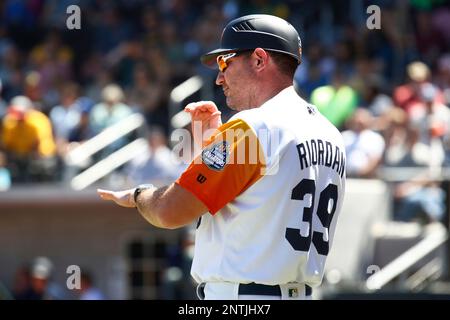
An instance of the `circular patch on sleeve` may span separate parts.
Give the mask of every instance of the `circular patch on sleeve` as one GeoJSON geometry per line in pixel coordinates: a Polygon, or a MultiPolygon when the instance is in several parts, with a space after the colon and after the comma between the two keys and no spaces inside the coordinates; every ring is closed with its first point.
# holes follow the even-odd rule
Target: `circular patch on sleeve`
{"type": "Polygon", "coordinates": [[[229,145],[227,141],[222,141],[206,148],[202,152],[202,160],[205,165],[212,170],[219,171],[223,170],[229,159],[229,145]]]}

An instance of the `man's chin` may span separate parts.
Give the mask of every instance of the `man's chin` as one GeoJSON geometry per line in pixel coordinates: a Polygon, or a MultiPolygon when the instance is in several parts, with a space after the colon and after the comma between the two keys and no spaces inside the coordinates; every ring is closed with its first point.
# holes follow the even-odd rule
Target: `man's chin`
{"type": "Polygon", "coordinates": [[[226,98],[226,103],[229,109],[236,111],[240,111],[244,110],[249,109],[249,107],[245,105],[238,103],[230,98],[228,95],[226,98]]]}
{"type": "Polygon", "coordinates": [[[229,108],[233,110],[237,110],[236,106],[235,105],[231,99],[227,96],[226,99],[226,103],[228,107],[229,108]]]}
{"type": "Polygon", "coordinates": [[[229,97],[226,97],[226,103],[228,107],[229,108],[233,110],[238,111],[243,110],[241,105],[234,100],[229,97]]]}

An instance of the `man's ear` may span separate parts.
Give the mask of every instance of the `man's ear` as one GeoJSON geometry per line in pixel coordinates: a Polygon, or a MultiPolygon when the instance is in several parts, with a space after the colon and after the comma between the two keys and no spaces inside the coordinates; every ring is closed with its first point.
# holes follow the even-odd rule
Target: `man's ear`
{"type": "Polygon", "coordinates": [[[266,68],[268,62],[269,56],[267,52],[264,49],[260,48],[256,48],[253,53],[252,55],[253,61],[253,65],[257,71],[260,71],[266,68]]]}

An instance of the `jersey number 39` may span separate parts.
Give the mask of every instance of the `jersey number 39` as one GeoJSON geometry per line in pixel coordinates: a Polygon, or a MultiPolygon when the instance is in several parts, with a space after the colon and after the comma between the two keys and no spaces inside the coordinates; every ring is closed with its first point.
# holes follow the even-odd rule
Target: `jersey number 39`
{"type": "MultiPolygon", "coordinates": [[[[309,207],[305,207],[303,213],[303,221],[309,225],[308,234],[307,236],[301,236],[300,229],[290,228],[286,228],[285,236],[287,240],[296,251],[309,251],[312,242],[319,254],[327,256],[329,249],[328,235],[326,240],[324,240],[324,233],[312,229],[312,221],[314,213],[315,198],[316,188],[315,181],[310,179],[303,179],[292,191],[291,199],[296,200],[304,200],[305,195],[311,195],[311,204],[309,207]]],[[[316,213],[323,227],[328,230],[336,210],[338,195],[338,187],[334,184],[329,184],[320,194],[316,213]],[[329,209],[330,200],[332,200],[333,204],[331,209],[329,209]]]]}

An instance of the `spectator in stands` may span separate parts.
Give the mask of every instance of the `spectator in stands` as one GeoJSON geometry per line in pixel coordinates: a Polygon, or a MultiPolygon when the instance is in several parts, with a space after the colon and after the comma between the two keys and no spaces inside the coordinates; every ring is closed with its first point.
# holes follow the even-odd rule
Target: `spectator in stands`
{"type": "Polygon", "coordinates": [[[5,100],[9,100],[16,95],[20,95],[23,90],[23,71],[24,67],[22,59],[22,54],[17,47],[11,44],[11,45],[4,48],[1,56],[0,57],[0,76],[2,79],[2,94],[5,100]]]}
{"type": "MultiPolygon", "coordinates": [[[[422,167],[425,171],[412,179],[400,183],[394,186],[394,219],[407,222],[416,221],[423,223],[438,221],[442,220],[445,210],[445,195],[438,182],[433,180],[430,174],[432,172],[423,167],[434,163],[429,160],[437,161],[442,161],[442,155],[435,155],[431,153],[431,148],[426,147],[424,143],[419,143],[419,127],[411,125],[407,113],[402,109],[398,108],[394,108],[385,115],[389,120],[389,124],[384,132],[387,144],[384,161],[385,165],[403,167],[422,167]]],[[[428,128],[428,124],[424,127],[428,128]]]]}
{"type": "Polygon", "coordinates": [[[59,154],[65,155],[70,133],[78,126],[81,118],[81,108],[78,102],[79,94],[79,88],[77,84],[73,83],[68,83],[62,88],[61,99],[61,104],[53,107],[50,112],[50,119],[51,119],[58,148],[59,154]]]}
{"type": "Polygon", "coordinates": [[[49,258],[41,256],[34,258],[29,268],[27,267],[20,268],[17,272],[14,287],[14,295],[17,300],[60,300],[66,298],[62,288],[53,281],[52,279],[54,268],[53,264],[49,258]]]}
{"type": "Polygon", "coordinates": [[[69,134],[69,138],[68,139],[71,144],[76,143],[81,143],[89,139],[92,135],[90,127],[89,119],[90,113],[94,103],[90,98],[82,97],[77,100],[78,105],[80,109],[80,120],[76,127],[72,128],[69,134]]]}
{"type": "Polygon", "coordinates": [[[107,66],[115,66],[115,78],[120,86],[127,88],[132,85],[134,69],[139,63],[142,59],[144,55],[143,43],[136,38],[132,38],[122,43],[112,50],[107,54],[106,59],[107,66]]]}
{"type": "Polygon", "coordinates": [[[161,101],[161,97],[163,92],[162,84],[152,79],[149,68],[144,64],[142,63],[137,65],[134,69],[133,78],[133,85],[128,93],[128,101],[131,107],[138,112],[151,115],[154,111],[158,108],[161,101]]]}
{"type": "Polygon", "coordinates": [[[62,288],[62,287],[57,284],[53,281],[54,267],[53,263],[49,258],[42,256],[35,258],[32,263],[31,270],[31,285],[32,289],[37,296],[38,300],[58,300],[65,299],[66,297],[62,288]]]}
{"type": "MultiPolygon", "coordinates": [[[[436,61],[440,52],[445,52],[449,50],[449,45],[445,35],[440,32],[442,31],[433,24],[433,13],[425,10],[421,10],[412,18],[415,19],[416,30],[415,37],[417,47],[424,61],[431,64],[432,62],[436,61]]],[[[448,28],[446,32],[448,34],[448,28]]]]}
{"type": "MultiPolygon", "coordinates": [[[[396,105],[402,108],[409,114],[410,114],[412,108],[417,107],[417,104],[423,105],[423,102],[421,94],[421,88],[425,85],[430,84],[431,76],[431,72],[428,66],[424,63],[419,61],[415,61],[407,66],[407,74],[410,81],[394,89],[393,97],[395,105],[396,105]]],[[[439,91],[434,95],[435,102],[443,103],[443,95],[439,91]]]]}
{"type": "MultiPolygon", "coordinates": [[[[444,160],[444,138],[448,136],[448,130],[450,122],[450,112],[446,106],[436,102],[437,89],[431,84],[426,82],[419,87],[419,98],[425,105],[417,104],[410,109],[411,124],[404,120],[405,128],[403,134],[405,154],[398,164],[402,166],[411,165],[425,165],[439,170],[438,171],[427,170],[412,179],[396,185],[394,189],[395,210],[394,219],[409,222],[414,221],[425,223],[442,221],[445,213],[445,193],[440,187],[439,182],[434,179],[431,174],[435,173],[439,174],[440,167],[444,160]]],[[[402,141],[398,141],[396,145],[401,146],[402,141]]],[[[409,119],[404,114],[403,119],[409,119]]],[[[390,150],[393,145],[389,145],[390,150]]]]}
{"type": "Polygon", "coordinates": [[[332,60],[324,55],[322,46],[318,43],[315,43],[308,46],[304,60],[302,62],[302,67],[297,69],[294,78],[294,82],[296,89],[304,95],[306,99],[309,99],[310,95],[316,88],[327,85],[331,79],[331,73],[333,66],[332,60]]]}
{"type": "MultiPolygon", "coordinates": [[[[63,44],[60,32],[56,30],[52,30],[47,33],[44,41],[33,48],[29,57],[29,62],[30,66],[33,70],[37,71],[39,88],[42,94],[42,98],[44,105],[50,107],[56,104],[59,96],[57,90],[60,84],[69,81],[72,76],[72,68],[73,52],[69,46],[63,44]]],[[[33,99],[35,97],[29,97],[33,99]]]]}
{"type": "Polygon", "coordinates": [[[83,269],[82,268],[81,277],[81,287],[79,291],[79,300],[104,300],[105,298],[104,294],[96,287],[93,278],[91,274],[83,269]]]}
{"type": "Polygon", "coordinates": [[[17,105],[17,104],[9,107],[7,114],[3,119],[1,139],[2,139],[2,146],[6,153],[7,153],[8,163],[12,173],[12,177],[14,181],[23,182],[28,180],[28,176],[29,158],[37,151],[38,137],[37,130],[30,123],[25,121],[25,116],[29,105],[17,105]]]}
{"type": "Polygon", "coordinates": [[[362,97],[362,102],[366,108],[370,111],[373,116],[378,117],[389,110],[393,107],[393,101],[390,96],[389,96],[383,92],[383,80],[381,76],[374,74],[370,74],[363,80],[365,80],[362,97]]]}
{"type": "Polygon", "coordinates": [[[448,107],[439,102],[437,98],[438,90],[434,85],[428,83],[422,85],[419,92],[419,98],[421,99],[421,103],[411,107],[410,112],[411,120],[414,127],[416,127],[419,133],[419,143],[421,144],[423,151],[423,157],[427,159],[429,165],[431,160],[436,164],[440,165],[443,163],[445,156],[444,143],[449,140],[450,118],[450,111],[448,107]]]}
{"type": "MultiPolygon", "coordinates": [[[[128,116],[132,114],[132,109],[127,105],[122,102],[124,98],[124,94],[121,88],[115,84],[109,84],[102,91],[102,102],[94,105],[91,111],[89,120],[92,133],[95,135],[124,119],[128,116]]],[[[105,153],[102,155],[106,155],[111,153],[128,143],[126,138],[120,138],[113,143],[107,148],[105,148],[105,153]]]]}
{"type": "Polygon", "coordinates": [[[378,133],[372,130],[371,129],[373,119],[369,111],[361,108],[358,108],[350,119],[349,118],[348,130],[342,132],[347,156],[347,175],[360,178],[369,178],[374,177],[377,169],[381,162],[385,146],[384,138],[378,133]]]}
{"type": "Polygon", "coordinates": [[[91,126],[95,134],[99,133],[108,127],[116,123],[125,118],[132,113],[131,108],[127,105],[123,103],[124,95],[123,91],[117,84],[111,84],[102,89],[102,102],[101,102],[92,107],[90,118],[91,126]]]}
{"type": "Polygon", "coordinates": [[[31,271],[29,265],[25,265],[18,268],[15,273],[13,282],[12,291],[14,299],[19,300],[31,300],[36,296],[32,290],[31,285],[31,271]]]}
{"type": "Polygon", "coordinates": [[[384,166],[409,167],[414,167],[424,165],[424,161],[420,156],[420,146],[417,144],[418,140],[418,129],[412,127],[407,114],[402,108],[394,107],[381,115],[380,119],[383,123],[381,126],[386,144],[384,156],[384,166]]]}
{"type": "Polygon", "coordinates": [[[342,71],[338,70],[334,73],[332,84],[330,85],[320,87],[314,90],[311,95],[311,101],[326,118],[338,128],[341,128],[345,121],[350,117],[357,106],[358,98],[356,91],[346,84],[345,76],[342,71]]]}
{"type": "Polygon", "coordinates": [[[57,163],[56,152],[56,147],[53,136],[51,123],[47,116],[34,108],[30,99],[24,96],[18,96],[12,99],[6,115],[3,120],[3,125],[1,137],[1,142],[6,153],[14,182],[40,181],[51,180],[53,177],[55,167],[57,163]]]}
{"type": "Polygon", "coordinates": [[[421,84],[429,81],[430,75],[430,71],[427,65],[420,61],[416,61],[407,65],[407,75],[409,79],[409,82],[398,87],[394,91],[393,96],[395,104],[403,109],[408,112],[412,104],[418,100],[418,95],[419,89],[421,84]]]}
{"type": "Polygon", "coordinates": [[[113,75],[112,70],[105,65],[105,62],[103,57],[97,53],[89,56],[84,63],[81,70],[83,78],[87,84],[84,87],[84,91],[87,97],[91,99],[96,102],[103,100],[101,94],[103,89],[109,84],[113,82],[113,75]]]}
{"type": "Polygon", "coordinates": [[[422,175],[420,179],[416,178],[409,181],[404,182],[397,185],[394,191],[394,197],[397,209],[394,214],[394,219],[400,221],[408,222],[415,221],[424,224],[434,222],[442,222],[445,212],[445,193],[440,187],[438,182],[431,180],[427,173],[422,175]]]}
{"type": "Polygon", "coordinates": [[[175,159],[167,143],[167,138],[162,128],[156,127],[151,127],[147,134],[148,144],[148,148],[144,150],[140,155],[131,161],[129,165],[125,169],[125,173],[129,180],[129,184],[133,185],[151,182],[156,185],[165,185],[174,181],[182,171],[182,169],[175,161],[175,159]]]}
{"type": "Polygon", "coordinates": [[[99,7],[97,10],[97,19],[93,20],[94,25],[93,32],[95,50],[104,53],[106,53],[120,45],[132,36],[132,23],[131,19],[128,20],[124,19],[119,7],[115,2],[105,2],[99,3],[99,7]]]}

